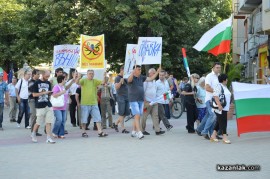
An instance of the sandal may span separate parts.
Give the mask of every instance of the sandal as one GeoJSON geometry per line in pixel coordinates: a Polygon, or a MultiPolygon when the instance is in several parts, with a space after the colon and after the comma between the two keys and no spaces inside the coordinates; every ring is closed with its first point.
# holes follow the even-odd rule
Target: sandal
{"type": "Polygon", "coordinates": [[[87,133],[83,132],[85,133],[82,133],[82,137],[87,138],[88,137],[87,133]]]}
{"type": "Polygon", "coordinates": [[[119,126],[114,124],[114,128],[116,132],[119,132],[118,127],[119,126]]]}
{"type": "Polygon", "coordinates": [[[52,133],[53,138],[58,138],[58,136],[56,134],[52,133]]]}
{"type": "Polygon", "coordinates": [[[122,133],[128,134],[130,132],[128,131],[125,129],[124,130],[123,128],[122,133]]]}
{"type": "Polygon", "coordinates": [[[102,132],[98,134],[100,138],[101,137],[105,137],[109,135],[103,132],[102,132]]]}
{"type": "Polygon", "coordinates": [[[65,136],[58,136],[58,138],[65,139],[65,136]]]}

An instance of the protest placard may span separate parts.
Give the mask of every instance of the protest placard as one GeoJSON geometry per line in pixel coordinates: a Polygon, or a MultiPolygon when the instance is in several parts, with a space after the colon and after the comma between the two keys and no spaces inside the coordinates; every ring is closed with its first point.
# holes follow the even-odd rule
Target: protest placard
{"type": "Polygon", "coordinates": [[[127,44],[126,51],[125,61],[124,72],[124,78],[128,78],[133,70],[133,66],[135,65],[137,56],[137,44],[127,44]]]}
{"type": "Polygon", "coordinates": [[[161,64],[162,50],[162,37],[139,37],[138,44],[138,51],[136,64],[138,65],[143,64],[161,64]]]}
{"type": "Polygon", "coordinates": [[[83,68],[104,68],[105,53],[104,42],[104,35],[94,36],[81,35],[80,57],[80,67],[83,68]]]}
{"type": "Polygon", "coordinates": [[[67,69],[72,68],[76,68],[78,63],[80,48],[80,46],[78,45],[71,45],[67,44],[65,45],[58,45],[54,46],[53,63],[53,69],[59,68],[59,67],[67,69]]]}

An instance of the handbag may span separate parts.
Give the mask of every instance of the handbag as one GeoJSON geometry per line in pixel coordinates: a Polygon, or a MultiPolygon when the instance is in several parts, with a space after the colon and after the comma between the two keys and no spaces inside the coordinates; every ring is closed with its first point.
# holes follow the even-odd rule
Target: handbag
{"type": "MultiPolygon", "coordinates": [[[[227,103],[226,101],[226,97],[225,96],[223,87],[221,85],[221,94],[219,96],[219,100],[222,107],[225,107],[227,103]]],[[[213,96],[210,103],[210,106],[215,109],[218,109],[218,105],[216,103],[214,96],[213,96]]]]}
{"type": "MultiPolygon", "coordinates": [[[[57,97],[55,97],[51,96],[50,101],[53,107],[63,107],[65,103],[64,102],[64,94],[61,95],[57,97]]],[[[58,86],[60,90],[61,92],[61,88],[58,86]]]]}

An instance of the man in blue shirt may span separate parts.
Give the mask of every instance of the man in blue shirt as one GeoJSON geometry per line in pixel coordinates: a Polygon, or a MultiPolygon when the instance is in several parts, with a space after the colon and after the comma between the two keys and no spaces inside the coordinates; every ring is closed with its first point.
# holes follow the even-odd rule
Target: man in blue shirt
{"type": "Polygon", "coordinates": [[[16,96],[16,90],[15,86],[17,82],[17,79],[14,75],[12,78],[12,83],[8,84],[9,99],[10,103],[10,113],[9,111],[10,122],[16,122],[17,105],[16,102],[17,97],[16,96]]]}
{"type": "Polygon", "coordinates": [[[4,103],[4,102],[7,104],[5,105],[9,105],[9,96],[8,92],[7,83],[3,81],[3,74],[4,73],[0,72],[0,130],[3,130],[2,124],[3,120],[4,103]],[[5,97],[5,102],[4,99],[4,95],[5,97]]]}

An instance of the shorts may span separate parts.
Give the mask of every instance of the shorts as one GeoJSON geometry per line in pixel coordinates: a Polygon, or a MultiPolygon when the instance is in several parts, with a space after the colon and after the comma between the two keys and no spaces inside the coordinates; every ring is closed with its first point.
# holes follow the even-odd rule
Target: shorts
{"type": "Polygon", "coordinates": [[[87,122],[87,120],[90,114],[92,116],[93,122],[97,122],[100,123],[101,121],[101,117],[100,112],[98,106],[99,105],[81,105],[81,123],[86,124],[87,122]]]}
{"type": "Polygon", "coordinates": [[[128,116],[130,113],[130,106],[127,98],[126,100],[125,97],[119,96],[117,96],[118,110],[118,115],[123,116],[128,116]]]}
{"type": "Polygon", "coordinates": [[[36,108],[36,114],[37,120],[36,118],[36,123],[39,125],[43,124],[45,121],[46,125],[48,123],[52,123],[54,119],[54,115],[53,110],[52,108],[47,106],[48,107],[42,108],[36,108]]]}
{"type": "Polygon", "coordinates": [[[130,104],[132,115],[142,115],[143,113],[144,101],[136,101],[134,102],[129,102],[130,104]]]}

